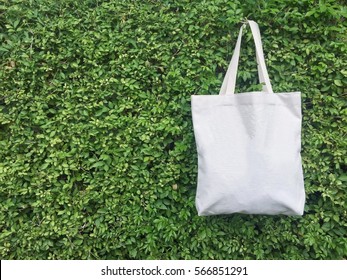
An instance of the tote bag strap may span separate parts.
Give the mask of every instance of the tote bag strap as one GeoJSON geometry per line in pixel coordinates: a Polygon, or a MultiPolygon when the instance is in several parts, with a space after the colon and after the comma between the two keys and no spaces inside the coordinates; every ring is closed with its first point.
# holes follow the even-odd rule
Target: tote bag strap
{"type": "Polygon", "coordinates": [[[245,28],[248,23],[250,26],[255,44],[256,51],[256,55],[258,67],[259,82],[264,83],[263,87],[263,91],[267,93],[273,93],[273,92],[266,66],[265,61],[261,39],[259,27],[257,23],[251,20],[247,20],[247,22],[241,26],[237,41],[232,58],[230,63],[221,88],[219,94],[224,95],[234,94],[235,90],[235,86],[237,75],[238,66],[240,53],[241,41],[243,28],[245,28]]]}

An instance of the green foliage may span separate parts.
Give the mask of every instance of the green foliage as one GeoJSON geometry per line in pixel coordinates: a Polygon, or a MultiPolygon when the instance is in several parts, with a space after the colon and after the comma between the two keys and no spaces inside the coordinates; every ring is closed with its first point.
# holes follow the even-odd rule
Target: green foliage
{"type": "MultiPolygon", "coordinates": [[[[347,259],[346,165],[347,161],[346,125],[347,47],[347,8],[342,1],[316,1],[312,0],[230,1],[226,0],[204,1],[175,0],[171,1],[105,1],[3,0],[0,6],[0,258],[5,259],[347,259]],[[304,217],[230,215],[215,217],[198,217],[194,205],[197,169],[197,160],[190,113],[191,94],[217,94],[234,46],[241,20],[245,17],[256,20],[261,28],[270,77],[276,92],[301,90],[303,94],[303,160],[307,201],[304,217]]],[[[255,55],[250,37],[244,36],[238,90],[247,91],[257,82],[255,55]]]]}

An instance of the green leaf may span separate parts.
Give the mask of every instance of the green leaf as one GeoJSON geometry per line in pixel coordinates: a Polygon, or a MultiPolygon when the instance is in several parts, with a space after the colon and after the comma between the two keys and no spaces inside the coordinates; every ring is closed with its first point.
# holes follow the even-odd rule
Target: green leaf
{"type": "Polygon", "coordinates": [[[82,245],[83,241],[83,239],[76,239],[75,241],[74,239],[74,243],[73,241],[74,245],[80,246],[78,245],[82,245]]]}
{"type": "Polygon", "coordinates": [[[95,168],[100,167],[105,165],[106,164],[102,161],[98,161],[96,162],[90,167],[95,168]]]}
{"type": "Polygon", "coordinates": [[[337,178],[342,181],[347,182],[347,174],[344,174],[340,176],[337,178]]]}
{"type": "Polygon", "coordinates": [[[342,80],[334,80],[334,84],[339,87],[342,87],[343,85],[341,81],[342,80]]]}

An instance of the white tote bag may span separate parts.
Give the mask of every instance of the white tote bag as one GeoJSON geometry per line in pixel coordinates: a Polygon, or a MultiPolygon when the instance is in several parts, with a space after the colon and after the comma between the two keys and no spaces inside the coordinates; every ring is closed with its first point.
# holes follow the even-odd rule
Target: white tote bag
{"type": "Polygon", "coordinates": [[[193,123],[198,155],[198,182],[196,198],[197,211],[200,216],[237,213],[278,215],[276,214],[293,215],[303,215],[305,196],[303,176],[300,151],[301,147],[301,99],[300,92],[278,93],[273,93],[265,63],[258,24],[253,21],[248,21],[241,28],[235,49],[222,86],[219,95],[192,95],[192,111],[193,123]],[[234,94],[241,43],[242,31],[246,24],[250,25],[256,48],[259,78],[260,82],[264,84],[263,91],[234,94]]]}

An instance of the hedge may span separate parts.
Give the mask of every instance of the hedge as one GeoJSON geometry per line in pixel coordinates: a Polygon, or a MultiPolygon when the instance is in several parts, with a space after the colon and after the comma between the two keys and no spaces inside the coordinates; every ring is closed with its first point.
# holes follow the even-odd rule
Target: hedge
{"type": "MultiPolygon", "coordinates": [[[[119,1],[73,0],[2,0],[0,6],[0,241],[0,258],[5,259],[347,259],[347,215],[346,206],[347,184],[347,114],[346,103],[347,89],[347,7],[343,1],[285,0],[256,1],[226,0],[119,1]],[[250,215],[239,214],[198,218],[195,207],[197,157],[191,119],[190,99],[192,94],[217,94],[231,56],[241,22],[245,18],[256,20],[260,25],[270,78],[276,92],[301,90],[303,99],[302,152],[306,193],[305,214],[301,217],[250,215]]],[[[247,91],[258,88],[254,47],[248,30],[243,46],[237,91],[247,91]]]]}

